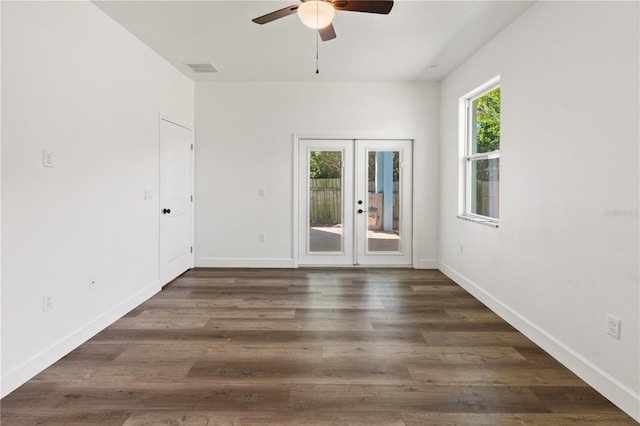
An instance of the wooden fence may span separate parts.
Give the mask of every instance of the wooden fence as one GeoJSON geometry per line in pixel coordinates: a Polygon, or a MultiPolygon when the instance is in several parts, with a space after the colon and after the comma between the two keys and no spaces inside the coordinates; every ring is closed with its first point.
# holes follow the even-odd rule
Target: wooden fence
{"type": "Polygon", "coordinates": [[[342,201],[341,178],[325,178],[323,179],[310,179],[310,200],[309,204],[310,212],[310,220],[311,226],[332,226],[341,223],[342,212],[341,207],[342,201]]]}
{"type": "MultiPolygon", "coordinates": [[[[310,212],[310,219],[311,226],[332,226],[341,223],[342,212],[341,207],[342,201],[341,178],[323,178],[321,179],[310,179],[310,200],[309,204],[310,212]]],[[[394,182],[393,228],[398,230],[399,212],[399,187],[398,182],[394,182]]],[[[370,181],[369,186],[369,192],[375,192],[374,183],[370,181]]]]}
{"type": "Polygon", "coordinates": [[[499,218],[499,182],[495,181],[486,181],[476,180],[475,208],[476,210],[473,212],[481,215],[495,218],[499,218]]]}

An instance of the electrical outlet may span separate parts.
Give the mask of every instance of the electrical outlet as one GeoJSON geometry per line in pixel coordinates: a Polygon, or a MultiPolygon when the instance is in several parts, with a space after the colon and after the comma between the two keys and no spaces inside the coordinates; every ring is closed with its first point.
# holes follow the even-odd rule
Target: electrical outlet
{"type": "Polygon", "coordinates": [[[261,197],[265,197],[265,189],[264,187],[260,187],[258,190],[258,196],[261,197]]]}
{"type": "Polygon", "coordinates": [[[53,151],[49,150],[43,150],[43,167],[54,167],[54,155],[53,151]]]}
{"type": "Polygon", "coordinates": [[[90,289],[94,289],[96,286],[96,276],[93,274],[92,273],[89,277],[89,285],[90,289]]]}
{"type": "Polygon", "coordinates": [[[609,314],[607,317],[607,334],[608,334],[617,339],[620,339],[620,331],[621,323],[620,319],[617,318],[609,314]]]}
{"type": "Polygon", "coordinates": [[[53,296],[51,295],[47,295],[43,296],[43,312],[46,312],[54,308],[53,300],[53,296]]]}
{"type": "Polygon", "coordinates": [[[258,237],[258,241],[262,243],[266,242],[265,241],[265,234],[263,233],[259,233],[258,237]]]}

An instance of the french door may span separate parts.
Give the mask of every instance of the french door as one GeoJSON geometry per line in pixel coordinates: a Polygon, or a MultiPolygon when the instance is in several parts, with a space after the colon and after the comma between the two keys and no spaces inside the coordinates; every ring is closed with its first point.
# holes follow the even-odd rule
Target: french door
{"type": "Polygon", "coordinates": [[[412,264],[412,140],[318,140],[300,139],[298,165],[299,198],[298,265],[324,265],[341,266],[350,265],[407,266],[412,264]]]}

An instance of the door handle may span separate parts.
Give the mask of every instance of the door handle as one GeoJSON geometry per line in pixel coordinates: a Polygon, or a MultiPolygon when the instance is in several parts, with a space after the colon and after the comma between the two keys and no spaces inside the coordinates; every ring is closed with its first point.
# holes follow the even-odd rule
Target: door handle
{"type": "Polygon", "coordinates": [[[362,214],[363,212],[367,212],[367,210],[359,209],[358,208],[357,213],[362,214]]]}
{"type": "Polygon", "coordinates": [[[165,207],[162,211],[163,214],[170,214],[171,212],[171,210],[166,208],[165,207]]]}

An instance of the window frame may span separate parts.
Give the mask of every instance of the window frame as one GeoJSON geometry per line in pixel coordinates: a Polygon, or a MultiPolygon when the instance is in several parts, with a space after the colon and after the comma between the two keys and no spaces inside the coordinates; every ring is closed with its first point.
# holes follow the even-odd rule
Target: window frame
{"type": "Polygon", "coordinates": [[[471,107],[474,101],[486,94],[502,86],[500,76],[497,76],[460,98],[460,156],[461,160],[460,169],[460,205],[458,217],[462,219],[484,224],[495,227],[499,227],[499,218],[482,215],[472,212],[473,177],[472,170],[474,162],[481,160],[485,160],[500,159],[500,149],[489,152],[477,153],[473,153],[473,146],[474,142],[473,131],[473,112],[471,107]]]}

